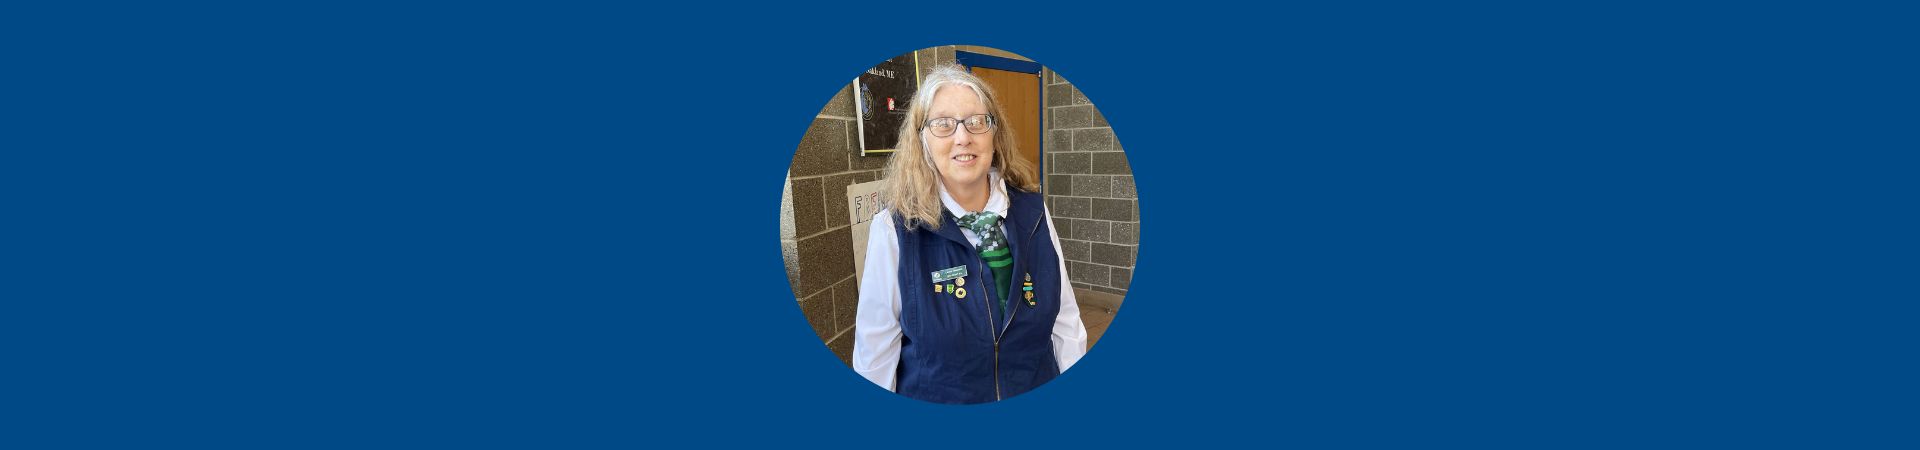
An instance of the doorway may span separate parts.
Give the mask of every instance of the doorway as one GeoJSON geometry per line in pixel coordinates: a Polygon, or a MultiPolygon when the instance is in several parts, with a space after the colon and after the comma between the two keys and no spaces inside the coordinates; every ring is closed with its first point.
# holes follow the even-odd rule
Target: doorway
{"type": "Polygon", "coordinates": [[[1042,92],[1041,65],[1035,62],[964,51],[955,51],[955,60],[977,77],[981,78],[997,95],[1003,109],[1008,117],[1000,118],[1001,125],[1013,131],[1020,155],[1032,163],[1038,174],[1044,174],[1042,152],[1043,133],[1041,116],[1043,108],[1042,92]]]}

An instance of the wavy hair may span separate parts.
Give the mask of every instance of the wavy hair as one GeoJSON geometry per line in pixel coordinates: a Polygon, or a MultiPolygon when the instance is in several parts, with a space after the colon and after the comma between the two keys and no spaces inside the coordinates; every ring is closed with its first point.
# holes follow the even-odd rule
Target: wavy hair
{"type": "Polygon", "coordinates": [[[996,123],[991,141],[994,149],[993,165],[1009,188],[1032,192],[1038,192],[1038,172],[1032,163],[1021,157],[1013,131],[1004,125],[1005,112],[986,83],[957,64],[945,64],[937,67],[925,78],[909,103],[906,119],[899,129],[897,147],[889,162],[882,191],[887,204],[907,227],[939,228],[944,207],[939,197],[940,179],[924,141],[927,137],[919,126],[927,120],[933,97],[941,88],[951,84],[969,88],[1000,122],[996,123]]]}

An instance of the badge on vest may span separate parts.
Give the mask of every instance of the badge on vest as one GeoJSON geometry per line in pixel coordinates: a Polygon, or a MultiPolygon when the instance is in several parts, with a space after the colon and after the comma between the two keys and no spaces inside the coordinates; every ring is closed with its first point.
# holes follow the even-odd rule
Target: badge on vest
{"type": "Polygon", "coordinates": [[[961,265],[932,272],[932,282],[936,284],[964,277],[968,275],[967,266],[961,265]]]}
{"type": "Polygon", "coordinates": [[[967,266],[961,265],[932,272],[931,276],[935,293],[948,293],[952,295],[958,300],[966,298],[966,291],[964,287],[966,283],[965,277],[968,273],[967,266]]]}
{"type": "Polygon", "coordinates": [[[1038,304],[1034,301],[1033,285],[1030,273],[1025,275],[1025,280],[1023,283],[1022,289],[1024,291],[1024,298],[1031,308],[1038,304]]]}

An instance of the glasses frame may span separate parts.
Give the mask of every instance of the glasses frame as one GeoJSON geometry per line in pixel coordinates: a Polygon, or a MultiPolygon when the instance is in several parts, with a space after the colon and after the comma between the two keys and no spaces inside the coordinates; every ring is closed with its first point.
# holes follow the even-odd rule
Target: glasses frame
{"type": "Polygon", "coordinates": [[[968,133],[976,135],[985,134],[994,130],[997,126],[997,118],[992,114],[974,114],[962,118],[944,117],[929,118],[921,123],[921,130],[929,130],[934,136],[943,138],[953,136],[960,128],[965,128],[968,133]],[[954,129],[947,134],[942,135],[935,131],[931,131],[931,122],[941,119],[951,119],[956,121],[954,129]],[[966,120],[978,116],[985,116],[984,126],[985,130],[976,131],[973,127],[967,124],[966,120]]]}

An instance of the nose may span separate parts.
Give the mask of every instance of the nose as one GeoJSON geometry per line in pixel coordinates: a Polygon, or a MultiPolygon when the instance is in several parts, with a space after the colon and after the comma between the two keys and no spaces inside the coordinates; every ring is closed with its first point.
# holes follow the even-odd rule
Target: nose
{"type": "Polygon", "coordinates": [[[955,130],[953,136],[954,144],[963,146],[969,144],[973,138],[972,134],[962,126],[955,130]]]}

